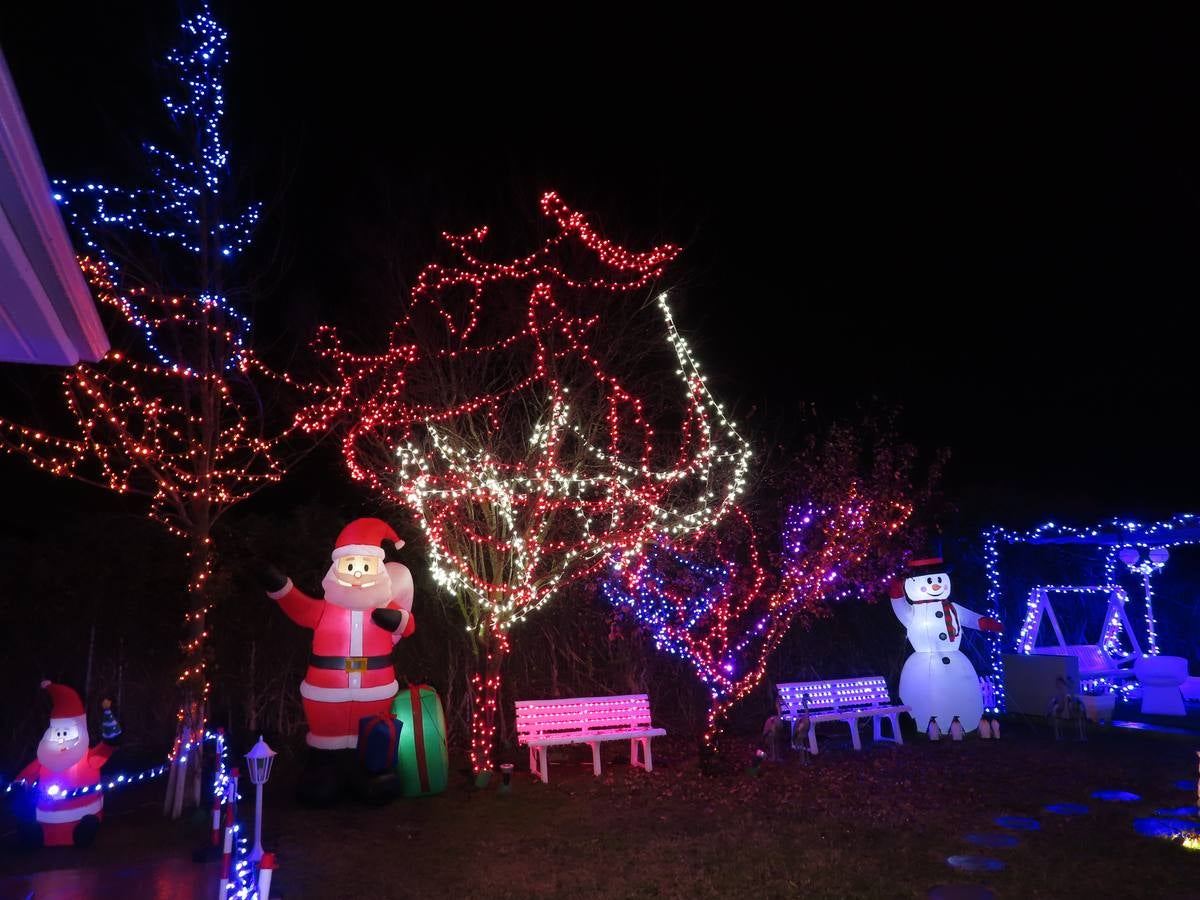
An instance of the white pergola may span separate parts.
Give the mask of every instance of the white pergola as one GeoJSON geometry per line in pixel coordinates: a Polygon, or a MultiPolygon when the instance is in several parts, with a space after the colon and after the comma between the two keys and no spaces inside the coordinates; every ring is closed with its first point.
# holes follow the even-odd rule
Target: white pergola
{"type": "Polygon", "coordinates": [[[97,361],[108,351],[109,343],[58,210],[52,198],[51,189],[4,58],[0,52],[0,361],[72,366],[82,360],[97,361]]]}

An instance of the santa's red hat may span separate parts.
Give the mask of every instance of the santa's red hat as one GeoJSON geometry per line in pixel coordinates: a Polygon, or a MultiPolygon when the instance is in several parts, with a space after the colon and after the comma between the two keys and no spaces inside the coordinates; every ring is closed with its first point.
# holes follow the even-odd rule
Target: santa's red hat
{"type": "Polygon", "coordinates": [[[349,555],[384,557],[383,542],[387,540],[394,544],[397,550],[405,544],[397,535],[390,525],[379,518],[358,518],[344,527],[337,539],[332,555],[333,560],[349,555]]]}
{"type": "Polygon", "coordinates": [[[50,694],[52,704],[51,719],[64,719],[81,717],[85,715],[85,710],[78,694],[75,690],[67,686],[43,680],[40,686],[50,694]]]}

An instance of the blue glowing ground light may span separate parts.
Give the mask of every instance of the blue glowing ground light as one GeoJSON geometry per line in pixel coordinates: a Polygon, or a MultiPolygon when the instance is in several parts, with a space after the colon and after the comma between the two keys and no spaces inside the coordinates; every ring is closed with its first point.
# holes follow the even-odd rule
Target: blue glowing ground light
{"type": "MultiPolygon", "coordinates": [[[[1193,817],[1200,816],[1200,808],[1194,806],[1189,806],[1155,809],[1154,814],[1157,816],[1178,817],[1189,816],[1193,817]]],[[[1200,823],[1197,828],[1200,829],[1200,823]]]]}
{"type": "Polygon", "coordinates": [[[1109,790],[1095,791],[1092,795],[1094,799],[1113,802],[1134,802],[1141,799],[1140,795],[1125,791],[1109,790]]]}
{"type": "Polygon", "coordinates": [[[960,884],[934,886],[927,894],[928,900],[994,900],[995,894],[989,889],[980,885],[960,884]]]}
{"type": "Polygon", "coordinates": [[[991,872],[1000,871],[1005,868],[1005,863],[993,858],[969,855],[955,855],[947,858],[948,865],[963,871],[987,871],[991,872]]]}
{"type": "Polygon", "coordinates": [[[1057,815],[1070,816],[1084,815],[1090,811],[1089,807],[1080,804],[1070,803],[1059,803],[1046,806],[1045,810],[1050,813],[1057,815]]]}
{"type": "Polygon", "coordinates": [[[1013,835],[1002,833],[980,833],[967,835],[966,840],[970,843],[979,846],[993,848],[1005,848],[1019,845],[1019,839],[1013,835]]]}
{"type": "Polygon", "coordinates": [[[994,820],[994,824],[1000,827],[1012,830],[1027,831],[1035,831],[1040,830],[1041,826],[1039,821],[1033,818],[1018,816],[1003,816],[994,820]]]}
{"type": "Polygon", "coordinates": [[[1136,819],[1133,823],[1134,830],[1143,836],[1173,839],[1179,834],[1200,831],[1200,823],[1176,818],[1149,817],[1136,819]]]}

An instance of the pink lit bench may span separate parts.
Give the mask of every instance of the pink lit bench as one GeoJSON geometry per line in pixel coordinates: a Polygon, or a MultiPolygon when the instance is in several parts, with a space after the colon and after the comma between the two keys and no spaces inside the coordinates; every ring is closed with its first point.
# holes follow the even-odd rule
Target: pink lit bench
{"type": "Polygon", "coordinates": [[[630,766],[640,766],[649,772],[653,769],[650,741],[654,737],[665,736],[666,730],[652,726],[648,695],[643,694],[603,697],[516,701],[516,718],[518,743],[529,746],[531,772],[538,775],[543,783],[548,783],[548,747],[584,743],[591,747],[594,775],[601,775],[599,744],[604,741],[630,740],[630,766]]]}
{"type": "MultiPolygon", "coordinates": [[[[803,713],[807,695],[807,709],[811,726],[827,721],[844,721],[848,723],[854,750],[862,750],[858,730],[858,719],[868,717],[873,718],[873,740],[903,743],[899,725],[899,714],[911,710],[907,705],[893,704],[885,680],[882,676],[859,678],[809,682],[777,684],[781,716],[790,722],[794,733],[796,722],[803,713]],[[883,737],[880,722],[885,718],[890,721],[892,737],[883,737]]],[[[815,727],[810,727],[808,734],[809,749],[812,754],[819,753],[815,727]]]]}

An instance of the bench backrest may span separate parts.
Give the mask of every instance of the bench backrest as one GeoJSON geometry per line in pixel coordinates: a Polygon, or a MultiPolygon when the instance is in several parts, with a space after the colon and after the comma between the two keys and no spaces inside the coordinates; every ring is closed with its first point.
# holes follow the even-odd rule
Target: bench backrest
{"type": "Polygon", "coordinates": [[[516,719],[518,742],[523,743],[532,738],[545,737],[564,737],[575,735],[644,729],[652,727],[648,695],[640,694],[619,696],[520,701],[516,702],[516,719]]]}
{"type": "Polygon", "coordinates": [[[800,714],[804,707],[803,696],[808,695],[808,711],[813,712],[833,711],[892,705],[886,682],[882,676],[797,683],[783,683],[776,685],[782,710],[785,716],[790,717],[800,714]]]}

